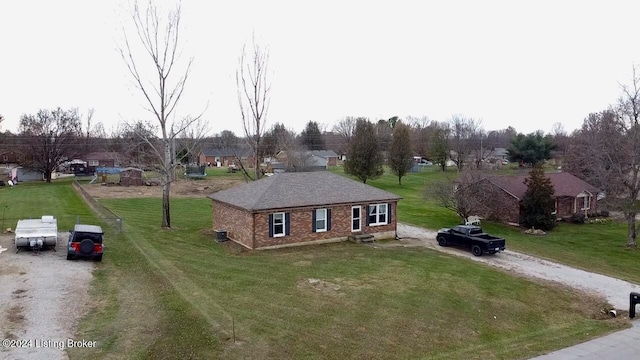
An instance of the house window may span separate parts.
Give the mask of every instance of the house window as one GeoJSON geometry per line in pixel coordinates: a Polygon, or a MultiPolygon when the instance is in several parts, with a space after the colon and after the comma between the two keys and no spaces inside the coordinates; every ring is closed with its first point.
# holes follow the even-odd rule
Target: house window
{"type": "Polygon", "coordinates": [[[88,163],[89,166],[99,166],[99,161],[97,160],[89,160],[88,163]]]}
{"type": "Polygon", "coordinates": [[[323,232],[327,230],[327,210],[325,209],[316,209],[315,212],[315,231],[318,232],[323,232]]]}
{"type": "Polygon", "coordinates": [[[8,162],[8,156],[7,155],[3,155],[3,160],[4,162],[8,162]]]}
{"type": "Polygon", "coordinates": [[[554,215],[557,214],[558,208],[558,200],[556,197],[554,205],[554,211],[550,214],[554,215]]]}
{"type": "Polygon", "coordinates": [[[591,209],[590,208],[590,200],[591,196],[585,196],[583,199],[583,207],[580,209],[585,210],[591,209]]]}
{"type": "Polygon", "coordinates": [[[369,205],[368,210],[368,223],[370,226],[383,225],[387,225],[387,204],[377,204],[373,205],[369,205]]]}
{"type": "Polygon", "coordinates": [[[273,215],[273,221],[272,225],[273,233],[273,237],[281,237],[285,236],[285,213],[276,213],[274,214],[273,215]]]}
{"type": "Polygon", "coordinates": [[[351,228],[352,232],[356,232],[361,231],[361,206],[353,206],[352,209],[352,226],[351,228]]]}

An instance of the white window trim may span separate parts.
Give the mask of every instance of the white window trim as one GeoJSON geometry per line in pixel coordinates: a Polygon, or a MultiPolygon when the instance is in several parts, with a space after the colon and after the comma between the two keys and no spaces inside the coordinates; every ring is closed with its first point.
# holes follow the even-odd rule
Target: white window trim
{"type": "Polygon", "coordinates": [[[327,209],[316,209],[315,211],[315,215],[316,219],[315,224],[316,232],[326,232],[327,230],[327,209]],[[319,220],[324,220],[324,228],[318,228],[317,225],[319,220]],[[323,213],[323,217],[321,219],[319,216],[320,213],[323,213]]]}
{"type": "Polygon", "coordinates": [[[99,160],[89,160],[88,163],[89,166],[99,166],[99,160]]]}
{"type": "Polygon", "coordinates": [[[583,198],[583,204],[580,210],[590,210],[591,200],[591,195],[587,194],[579,196],[577,196],[575,200],[574,209],[574,213],[576,209],[577,211],[577,202],[579,198],[583,198]]]}
{"type": "Polygon", "coordinates": [[[388,215],[387,213],[389,204],[385,203],[382,203],[378,204],[370,204],[367,208],[367,217],[369,217],[370,216],[369,211],[369,207],[375,206],[376,210],[375,214],[377,222],[369,222],[369,226],[374,226],[387,225],[388,223],[388,215]],[[385,215],[385,221],[383,222],[379,222],[381,213],[385,215]],[[385,212],[383,213],[380,212],[380,208],[381,204],[385,206],[385,212]]]}
{"type": "Polygon", "coordinates": [[[555,215],[556,215],[558,210],[558,200],[556,197],[555,200],[554,211],[550,214],[555,215]]]}
{"type": "Polygon", "coordinates": [[[273,216],[273,222],[271,225],[272,227],[273,237],[284,237],[286,233],[286,231],[285,227],[286,217],[284,212],[280,212],[278,213],[274,213],[273,216]],[[282,233],[276,233],[276,216],[281,214],[282,218],[282,233]]]}
{"type": "Polygon", "coordinates": [[[358,232],[362,231],[362,207],[360,206],[352,206],[351,215],[351,231],[354,232],[358,232]],[[356,219],[360,220],[358,222],[359,227],[356,229],[354,229],[353,224],[354,220],[356,220],[356,219]],[[357,209],[356,208],[358,209],[358,213],[359,217],[358,218],[354,218],[353,213],[353,209],[357,209]]]}

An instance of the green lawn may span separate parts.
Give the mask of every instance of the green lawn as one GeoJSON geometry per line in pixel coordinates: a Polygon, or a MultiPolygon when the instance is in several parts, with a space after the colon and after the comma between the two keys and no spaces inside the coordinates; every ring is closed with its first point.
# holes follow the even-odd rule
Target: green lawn
{"type": "MultiPolygon", "coordinates": [[[[626,223],[615,222],[604,224],[577,224],[559,223],[557,227],[544,237],[524,235],[521,228],[483,221],[483,228],[491,234],[503,237],[507,240],[507,248],[546,258],[583,269],[608,275],[640,284],[640,251],[626,249],[626,223]]],[[[448,227],[460,223],[460,219],[455,213],[422,198],[422,190],[432,182],[446,177],[455,178],[458,174],[454,171],[441,172],[431,168],[420,173],[409,174],[402,179],[402,186],[398,185],[397,177],[387,172],[381,178],[368,181],[369,184],[403,196],[398,206],[398,217],[400,221],[433,229],[448,227]]],[[[336,168],[335,173],[342,173],[342,168],[336,168]]],[[[513,168],[501,172],[505,173],[514,172],[513,168]]]]}
{"type": "MultiPolygon", "coordinates": [[[[78,336],[110,340],[109,352],[113,355],[126,354],[129,336],[137,339],[134,348],[142,358],[193,356],[197,358],[467,358],[524,358],[584,340],[626,326],[620,322],[594,319],[604,305],[596,302],[577,303],[572,291],[514,277],[486,266],[424,249],[383,250],[347,243],[259,252],[246,252],[217,244],[203,230],[211,227],[211,205],[207,199],[173,199],[173,231],[158,229],[160,199],[110,199],[103,202],[125,219],[125,237],[111,251],[107,265],[131,272],[122,284],[157,282],[159,287],[147,288],[147,298],[154,308],[157,321],[130,329],[125,325],[135,321],[120,314],[129,311],[121,307],[112,314],[97,312],[87,317],[78,336]],[[155,328],[152,336],[137,335],[144,326],[155,328]],[[320,283],[311,285],[307,279],[319,279],[320,283]],[[549,307],[547,299],[554,299],[554,305],[549,307]]],[[[97,283],[97,292],[111,293],[124,290],[97,283]]],[[[93,358],[96,352],[79,351],[73,356],[93,358]]]]}
{"type": "MultiPolygon", "coordinates": [[[[160,199],[140,199],[111,199],[102,201],[124,219],[125,231],[118,233],[108,230],[105,242],[107,251],[103,262],[96,265],[91,292],[91,307],[74,338],[98,341],[98,349],[70,349],[70,359],[131,358],[203,358],[431,358],[454,359],[477,358],[526,358],[589,339],[628,326],[621,320],[597,320],[604,305],[594,299],[578,302],[573,291],[546,283],[529,281],[467,260],[426,249],[382,249],[347,243],[256,252],[241,251],[237,248],[215,243],[209,231],[211,224],[211,202],[206,199],[172,199],[173,230],[160,230],[160,199]],[[311,285],[309,278],[321,281],[311,285]]],[[[36,193],[40,200],[23,206],[19,214],[28,214],[35,208],[71,220],[78,213],[93,221],[88,210],[67,182],[0,189],[0,199],[12,203],[36,193]]],[[[405,180],[406,185],[424,183],[426,174],[405,180]]]]}

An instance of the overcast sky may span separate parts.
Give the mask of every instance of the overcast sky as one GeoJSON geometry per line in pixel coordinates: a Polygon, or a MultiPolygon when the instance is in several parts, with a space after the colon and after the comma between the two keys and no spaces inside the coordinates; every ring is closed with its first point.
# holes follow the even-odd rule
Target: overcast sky
{"type": "MultiPolygon", "coordinates": [[[[192,72],[177,116],[203,113],[215,133],[228,129],[241,134],[235,79],[237,60],[243,44],[251,41],[252,31],[260,43],[269,47],[272,91],[268,125],[279,122],[299,132],[310,119],[330,127],[343,116],[367,116],[374,120],[395,116],[425,116],[442,122],[457,113],[480,120],[487,131],[514,126],[519,132],[550,131],[554,122],[562,122],[568,131],[578,128],[588,113],[603,110],[620,96],[620,83],[629,83],[633,63],[640,63],[639,28],[640,1],[313,1],[183,1],[182,61],[194,57],[192,72]]],[[[6,117],[1,130],[17,130],[20,115],[32,114],[43,108],[95,108],[94,120],[102,122],[108,132],[120,121],[152,118],[142,107],[144,99],[135,87],[116,48],[122,43],[123,27],[130,23],[128,1],[68,0],[0,1],[0,113],[6,117]]],[[[145,57],[139,63],[150,65],[145,57]]]]}

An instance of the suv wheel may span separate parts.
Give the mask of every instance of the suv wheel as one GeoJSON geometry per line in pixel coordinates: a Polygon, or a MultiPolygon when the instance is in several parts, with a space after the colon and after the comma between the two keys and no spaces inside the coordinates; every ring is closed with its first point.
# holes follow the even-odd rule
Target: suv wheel
{"type": "Polygon", "coordinates": [[[102,261],[102,254],[98,254],[100,255],[96,255],[94,258],[94,260],[99,262],[102,261]]]}

